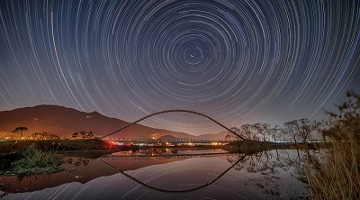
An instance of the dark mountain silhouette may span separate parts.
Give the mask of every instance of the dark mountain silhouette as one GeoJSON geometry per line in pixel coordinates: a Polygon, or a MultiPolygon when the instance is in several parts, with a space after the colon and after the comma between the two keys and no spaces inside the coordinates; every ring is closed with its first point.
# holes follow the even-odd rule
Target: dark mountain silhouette
{"type": "MultiPolygon", "coordinates": [[[[97,112],[92,112],[88,113],[75,110],[75,109],[54,105],[39,105],[39,106],[20,108],[8,111],[0,111],[0,132],[9,132],[18,127],[27,127],[29,131],[25,131],[29,134],[44,131],[53,133],[61,137],[65,135],[70,137],[74,132],[87,131],[92,131],[97,136],[104,135],[130,123],[118,119],[105,116],[97,112]]],[[[162,136],[168,135],[167,137],[185,138],[192,139],[224,139],[223,134],[205,135],[197,137],[186,133],[153,128],[141,125],[142,124],[136,124],[110,136],[112,138],[120,138],[149,139],[153,137],[158,138],[162,136]]],[[[12,133],[16,135],[20,133],[12,133]]]]}
{"type": "Polygon", "coordinates": [[[205,134],[197,136],[198,139],[211,140],[224,140],[227,134],[228,136],[229,132],[227,131],[223,131],[215,134],[205,134]]]}

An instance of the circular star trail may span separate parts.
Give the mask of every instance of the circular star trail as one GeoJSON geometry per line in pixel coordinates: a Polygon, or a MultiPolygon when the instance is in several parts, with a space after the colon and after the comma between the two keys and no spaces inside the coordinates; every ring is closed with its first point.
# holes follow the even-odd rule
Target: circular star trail
{"type": "Polygon", "coordinates": [[[315,1],[311,0],[285,1],[185,1],[162,1],[158,0],[140,1],[71,1],[23,1],[3,0],[0,5],[0,111],[40,104],[57,104],[85,111],[97,111],[109,116],[132,121],[151,113],[169,109],[183,109],[192,110],[206,114],[229,126],[238,126],[244,123],[261,122],[281,123],[298,118],[315,118],[324,117],[324,110],[331,109],[334,103],[340,103],[347,89],[360,93],[360,2],[355,0],[343,1],[315,1]]]}

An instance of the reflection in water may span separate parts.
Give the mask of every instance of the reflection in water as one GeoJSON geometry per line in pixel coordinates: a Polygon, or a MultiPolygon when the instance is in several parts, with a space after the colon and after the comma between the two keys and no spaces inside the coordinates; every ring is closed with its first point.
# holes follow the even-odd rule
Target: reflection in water
{"type": "MultiPolygon", "coordinates": [[[[176,193],[189,192],[199,190],[203,188],[212,184],[225,174],[239,162],[247,156],[243,153],[242,156],[233,164],[228,168],[225,170],[220,174],[211,180],[207,182],[199,184],[191,184],[187,183],[186,185],[190,185],[192,187],[188,188],[183,188],[181,184],[177,183],[176,186],[171,189],[169,189],[163,188],[170,185],[168,181],[166,185],[164,184],[160,186],[162,187],[155,187],[148,184],[148,181],[143,181],[136,178],[115,167],[107,162],[103,160],[99,160],[113,169],[114,169],[122,174],[143,186],[147,187],[147,188],[162,192],[176,193]]],[[[213,177],[208,174],[204,175],[207,177],[213,177]]],[[[199,178],[199,174],[197,174],[197,178],[199,178]]]]}
{"type": "Polygon", "coordinates": [[[72,158],[67,158],[67,162],[62,166],[65,170],[54,174],[30,176],[18,181],[16,177],[0,177],[0,183],[10,187],[2,190],[10,194],[3,193],[3,199],[138,199],[187,199],[191,198],[228,199],[263,199],[296,198],[302,195],[305,185],[293,177],[298,176],[297,152],[292,150],[270,151],[251,155],[239,154],[230,154],[222,150],[195,150],[190,151],[166,149],[159,152],[152,151],[142,152],[118,152],[108,156],[96,159],[72,158]]]}

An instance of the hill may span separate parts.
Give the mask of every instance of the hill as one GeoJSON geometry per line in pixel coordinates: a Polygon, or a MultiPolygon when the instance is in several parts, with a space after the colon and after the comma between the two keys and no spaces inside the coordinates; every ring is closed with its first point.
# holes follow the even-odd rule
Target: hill
{"type": "MultiPolygon", "coordinates": [[[[8,111],[0,111],[0,133],[8,133],[18,127],[27,127],[28,131],[23,132],[29,135],[36,132],[42,132],[44,131],[53,133],[61,137],[71,137],[72,133],[83,131],[92,131],[97,136],[102,136],[130,123],[122,120],[105,116],[97,112],[92,112],[88,113],[79,111],[74,109],[55,105],[39,105],[37,106],[20,108],[8,111]]],[[[121,138],[144,139],[149,139],[153,137],[170,136],[178,138],[199,139],[224,139],[223,133],[211,135],[203,135],[198,137],[185,133],[153,128],[141,125],[142,124],[136,124],[110,136],[110,138],[121,138]]],[[[11,133],[15,135],[20,133],[11,133]]]]}

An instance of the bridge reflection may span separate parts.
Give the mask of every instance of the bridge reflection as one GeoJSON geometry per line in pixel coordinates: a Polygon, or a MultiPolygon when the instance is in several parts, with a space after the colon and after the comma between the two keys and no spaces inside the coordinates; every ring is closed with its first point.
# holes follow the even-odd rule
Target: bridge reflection
{"type": "Polygon", "coordinates": [[[242,154],[236,153],[238,154],[224,153],[210,153],[208,154],[192,154],[166,155],[143,156],[120,156],[122,155],[108,157],[104,157],[98,158],[102,163],[114,170],[120,173],[126,177],[143,186],[149,189],[161,192],[172,193],[185,193],[199,190],[208,186],[214,183],[218,180],[233,168],[247,156],[246,154],[242,154]],[[166,159],[167,158],[188,158],[211,157],[219,157],[219,155],[227,157],[227,161],[236,158],[238,159],[235,161],[233,160],[231,165],[222,172],[216,176],[211,180],[205,183],[200,185],[198,184],[191,188],[177,190],[175,189],[166,189],[150,185],[147,180],[143,181],[136,177],[129,174],[110,164],[109,161],[116,159],[145,159],[153,157],[162,158],[166,159]]]}
{"type": "Polygon", "coordinates": [[[110,160],[108,159],[115,160],[113,159],[120,160],[138,159],[147,158],[162,158],[166,159],[181,158],[190,158],[209,157],[227,156],[231,156],[235,154],[229,153],[201,153],[199,154],[187,154],[169,155],[154,154],[138,155],[131,156],[121,155],[113,155],[109,156],[101,157],[101,160],[110,160]]]}

